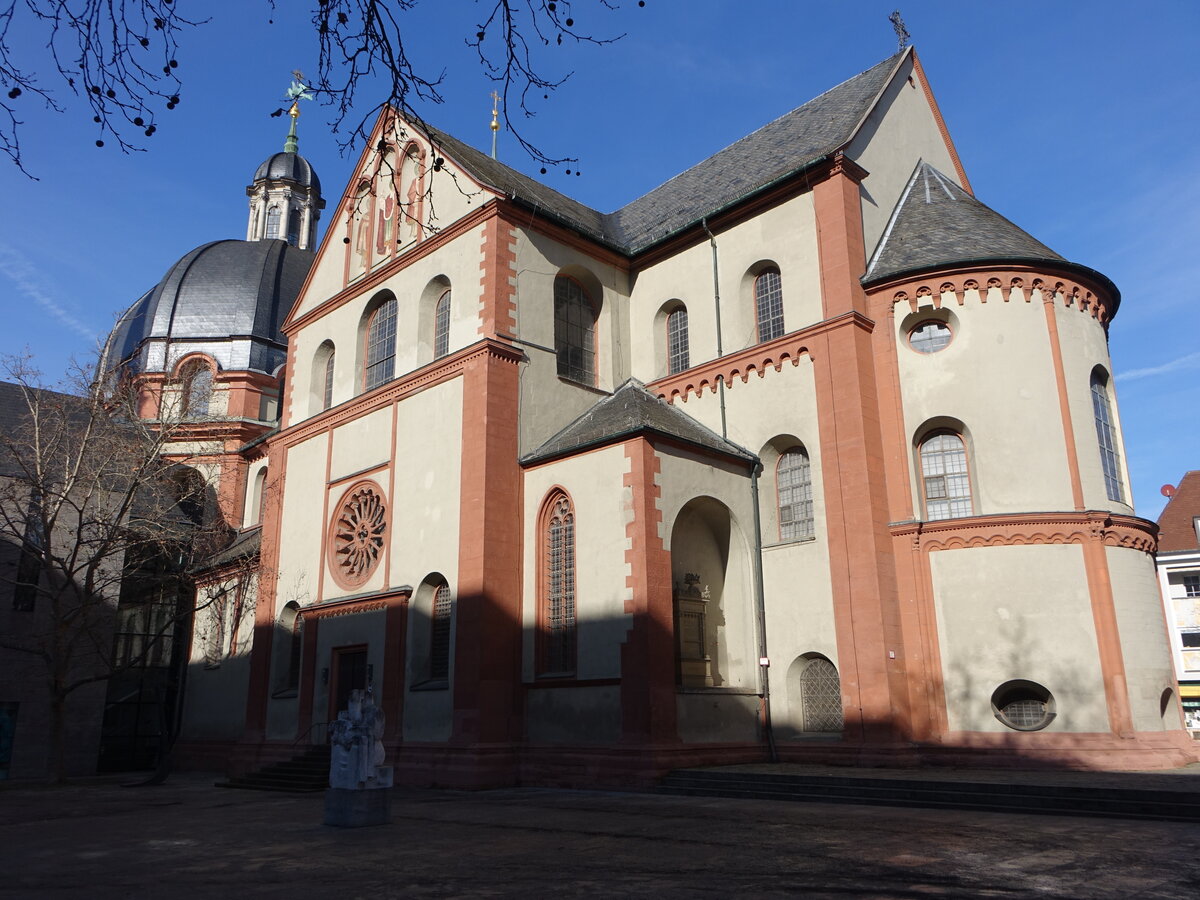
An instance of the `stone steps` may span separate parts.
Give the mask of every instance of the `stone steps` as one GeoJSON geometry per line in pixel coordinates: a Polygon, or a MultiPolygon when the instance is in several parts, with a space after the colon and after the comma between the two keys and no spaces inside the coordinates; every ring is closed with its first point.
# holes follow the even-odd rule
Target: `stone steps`
{"type": "Polygon", "coordinates": [[[679,795],[991,811],[1139,819],[1200,823],[1200,793],[1181,791],[1036,783],[976,782],[914,778],[879,778],[827,775],[798,775],[687,769],[670,772],[654,790],[660,793],[679,795]]]}
{"type": "Polygon", "coordinates": [[[289,760],[266,767],[256,772],[215,783],[218,787],[294,793],[308,793],[324,791],[329,785],[330,751],[328,745],[310,746],[305,752],[289,760]]]}

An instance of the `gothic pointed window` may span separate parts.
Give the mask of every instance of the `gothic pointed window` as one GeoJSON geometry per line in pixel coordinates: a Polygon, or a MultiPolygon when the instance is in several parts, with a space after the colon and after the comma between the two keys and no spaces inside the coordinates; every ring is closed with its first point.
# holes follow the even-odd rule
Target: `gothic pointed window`
{"type": "Polygon", "coordinates": [[[756,278],[754,287],[758,342],[765,342],[780,337],[785,333],[782,295],[781,276],[777,268],[772,267],[764,270],[756,278]]]}
{"type": "Polygon", "coordinates": [[[439,299],[436,306],[435,315],[434,353],[435,359],[447,355],[449,348],[449,339],[451,290],[446,290],[439,299]]]}
{"type": "Polygon", "coordinates": [[[444,680],[448,678],[453,600],[449,586],[444,582],[436,588],[432,601],[430,643],[430,666],[429,677],[433,680],[444,680]]]}
{"type": "Polygon", "coordinates": [[[1107,498],[1115,502],[1124,502],[1123,481],[1121,475],[1116,435],[1112,417],[1108,386],[1108,378],[1102,370],[1097,369],[1092,375],[1091,384],[1091,392],[1096,432],[1107,498]]]}
{"type": "Polygon", "coordinates": [[[667,316],[668,373],[673,374],[684,371],[690,367],[690,355],[688,317],[686,306],[680,305],[667,316]]]}
{"type": "Polygon", "coordinates": [[[389,296],[378,305],[370,315],[366,341],[366,358],[364,374],[364,390],[370,390],[392,379],[394,375],[396,344],[396,325],[397,303],[395,298],[389,296]]]}
{"type": "Polygon", "coordinates": [[[921,443],[919,451],[925,509],[925,520],[930,521],[972,515],[972,494],[965,447],[961,436],[948,430],[932,434],[921,443]]]}
{"type": "Polygon", "coordinates": [[[268,211],[266,224],[265,239],[279,239],[281,236],[281,210],[276,206],[272,206],[268,211]]]}
{"type": "Polygon", "coordinates": [[[780,541],[798,540],[811,537],[815,534],[811,467],[809,457],[802,447],[794,447],[780,455],[776,471],[780,541]]]}
{"type": "Polygon", "coordinates": [[[542,568],[539,634],[540,640],[539,671],[547,675],[565,675],[574,673],[576,663],[575,520],[572,504],[565,494],[559,492],[552,496],[543,514],[542,537],[542,568]]]}
{"type": "Polygon", "coordinates": [[[595,384],[595,336],[596,314],[591,301],[580,284],[572,278],[558,275],[554,283],[554,328],[558,375],[573,381],[591,385],[595,384]]]}

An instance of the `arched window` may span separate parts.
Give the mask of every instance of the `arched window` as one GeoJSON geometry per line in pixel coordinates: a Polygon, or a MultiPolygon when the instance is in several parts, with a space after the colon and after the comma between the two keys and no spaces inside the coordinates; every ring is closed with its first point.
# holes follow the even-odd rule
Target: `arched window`
{"type": "Polygon", "coordinates": [[[366,363],[364,373],[364,390],[370,390],[392,379],[394,374],[396,339],[396,315],[397,303],[394,297],[388,297],[372,311],[367,331],[366,348],[366,363]]]}
{"type": "Polygon", "coordinates": [[[972,515],[972,495],[965,447],[961,436],[953,432],[943,431],[930,435],[921,443],[919,452],[925,507],[925,518],[929,521],[972,515]]]}
{"type": "Polygon", "coordinates": [[[542,533],[542,600],[540,612],[540,673],[558,675],[571,673],[575,670],[576,650],[575,545],[575,521],[571,502],[565,494],[558,493],[553,496],[544,513],[542,533]]]}
{"type": "Polygon", "coordinates": [[[444,582],[436,588],[432,599],[430,645],[430,662],[429,677],[433,680],[444,680],[448,678],[451,628],[453,601],[449,586],[444,582]]]}
{"type": "Polygon", "coordinates": [[[577,281],[565,276],[557,276],[554,285],[555,347],[557,358],[557,373],[564,378],[590,385],[595,383],[595,362],[594,339],[596,314],[590,299],[577,281]]]}
{"type": "Polygon", "coordinates": [[[780,541],[795,540],[811,537],[815,534],[811,467],[809,457],[803,448],[795,447],[781,454],[778,461],[776,472],[780,541]]]}
{"type": "Polygon", "coordinates": [[[686,307],[680,305],[667,316],[667,337],[668,369],[669,375],[684,371],[690,367],[690,355],[688,321],[688,315],[686,307]]]}
{"type": "Polygon", "coordinates": [[[187,363],[181,370],[180,379],[182,383],[181,412],[183,416],[194,418],[208,416],[213,386],[213,372],[206,362],[198,359],[187,363]]]}
{"type": "Polygon", "coordinates": [[[302,654],[302,619],[299,606],[295,601],[289,601],[280,612],[276,627],[276,660],[272,666],[275,670],[275,695],[294,693],[298,689],[302,654]]]}
{"type": "Polygon", "coordinates": [[[839,675],[833,663],[822,657],[810,659],[800,676],[799,683],[802,712],[801,727],[804,732],[828,733],[841,731],[843,727],[843,714],[839,675]]]}
{"type": "Polygon", "coordinates": [[[435,315],[434,354],[435,359],[447,355],[449,348],[449,337],[451,290],[446,290],[441,296],[436,304],[435,315]]]}
{"type": "Polygon", "coordinates": [[[765,270],[756,277],[754,288],[758,339],[760,343],[772,340],[785,334],[782,295],[781,278],[779,270],[773,267],[765,270]]]}
{"type": "Polygon", "coordinates": [[[294,209],[289,213],[287,243],[293,246],[298,246],[300,241],[301,225],[302,219],[300,211],[294,209]]]}
{"type": "Polygon", "coordinates": [[[248,506],[248,525],[261,524],[265,497],[265,486],[267,475],[267,467],[263,467],[256,473],[251,492],[250,502],[248,506]]]}
{"type": "Polygon", "coordinates": [[[335,351],[330,348],[324,367],[323,390],[322,409],[329,409],[332,405],[333,388],[335,367],[335,351]]]}
{"type": "Polygon", "coordinates": [[[272,206],[268,211],[266,223],[265,239],[279,239],[281,235],[281,210],[276,206],[272,206]]]}
{"type": "Polygon", "coordinates": [[[1108,499],[1117,502],[1124,502],[1123,483],[1121,476],[1115,430],[1113,426],[1107,376],[1102,370],[1098,369],[1093,372],[1091,383],[1091,392],[1098,445],[1108,499]]]}

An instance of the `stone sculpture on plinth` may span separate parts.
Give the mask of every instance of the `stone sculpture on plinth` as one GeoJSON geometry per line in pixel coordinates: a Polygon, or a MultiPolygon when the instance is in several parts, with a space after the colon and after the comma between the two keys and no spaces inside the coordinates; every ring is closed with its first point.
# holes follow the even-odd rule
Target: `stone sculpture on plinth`
{"type": "Polygon", "coordinates": [[[381,739],[384,727],[384,712],[375,705],[371,692],[357,689],[351,692],[347,709],[339,712],[337,719],[328,726],[331,751],[330,786],[326,793],[324,824],[342,827],[356,827],[389,823],[390,817],[390,789],[393,785],[393,767],[383,765],[385,754],[381,739]]]}

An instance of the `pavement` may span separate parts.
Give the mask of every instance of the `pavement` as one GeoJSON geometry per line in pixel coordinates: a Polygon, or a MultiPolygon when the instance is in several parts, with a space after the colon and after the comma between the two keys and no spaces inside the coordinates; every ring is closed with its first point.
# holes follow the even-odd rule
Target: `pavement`
{"type": "MultiPolygon", "coordinates": [[[[295,898],[552,897],[814,897],[1194,898],[1200,894],[1200,826],[1163,822],[666,796],[653,794],[520,788],[475,792],[394,789],[390,825],[342,830],[322,825],[323,795],[276,794],[215,788],[209,775],[175,775],[162,786],[127,788],[110,776],[58,786],[0,785],[0,898],[295,898]]],[[[1164,775],[1190,790],[1200,779],[1164,775]]]]}

